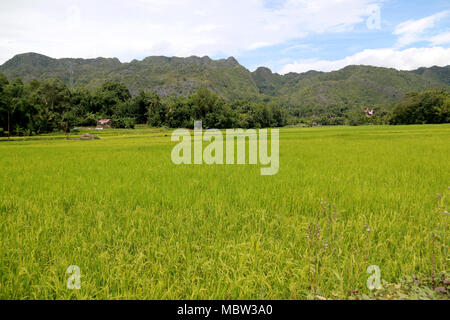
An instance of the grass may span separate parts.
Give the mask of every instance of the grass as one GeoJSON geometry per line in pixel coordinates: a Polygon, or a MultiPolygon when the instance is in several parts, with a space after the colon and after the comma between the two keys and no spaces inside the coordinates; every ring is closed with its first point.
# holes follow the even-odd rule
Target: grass
{"type": "Polygon", "coordinates": [[[46,140],[5,142],[0,144],[0,299],[350,299],[357,292],[364,297],[374,296],[366,287],[368,265],[379,265],[383,281],[394,283],[403,277],[417,275],[436,278],[434,286],[448,274],[448,238],[449,224],[448,205],[450,178],[450,125],[387,127],[331,127],[304,129],[281,129],[280,134],[280,172],[274,176],[260,176],[260,166],[205,166],[173,165],[169,156],[174,143],[170,142],[170,132],[161,129],[111,130],[96,132],[102,139],[93,141],[46,140]],[[68,290],[66,270],[70,264],[81,268],[81,290],[68,290]]]}

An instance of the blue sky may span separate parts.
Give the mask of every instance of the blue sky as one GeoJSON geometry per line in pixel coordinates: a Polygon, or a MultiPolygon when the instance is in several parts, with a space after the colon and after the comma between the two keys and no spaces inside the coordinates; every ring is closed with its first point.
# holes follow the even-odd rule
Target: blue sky
{"type": "MultiPolygon", "coordinates": [[[[309,60],[319,60],[332,61],[341,60],[368,49],[384,49],[395,48],[397,52],[417,48],[432,48],[438,46],[448,49],[450,45],[450,36],[446,36],[447,41],[442,43],[434,44],[427,41],[437,35],[448,34],[450,27],[450,1],[434,0],[425,1],[421,0],[406,1],[402,0],[378,1],[381,21],[380,28],[372,29],[367,28],[367,20],[355,24],[350,30],[342,32],[327,32],[319,34],[312,33],[304,37],[292,39],[274,46],[243,52],[237,56],[240,62],[252,69],[262,65],[267,66],[276,71],[282,70],[285,65],[296,61],[309,60]],[[416,41],[400,46],[397,43],[399,36],[394,32],[399,24],[409,21],[414,22],[447,11],[449,14],[437,20],[432,27],[424,28],[423,32],[416,41]]],[[[285,1],[268,1],[268,6],[278,5],[285,1]]],[[[449,55],[443,64],[436,61],[437,65],[450,65],[449,55]]]]}
{"type": "Polygon", "coordinates": [[[248,69],[253,70],[260,66],[266,66],[279,73],[304,72],[312,69],[324,71],[336,70],[351,64],[365,64],[409,70],[424,66],[441,65],[450,65],[450,1],[436,0],[421,1],[389,0],[234,0],[128,0],[68,1],[42,0],[37,3],[31,0],[0,2],[0,64],[16,54],[26,52],[38,52],[55,58],[68,57],[93,58],[98,56],[116,57],[125,62],[153,55],[177,56],[206,55],[216,59],[233,56],[248,69]]]}

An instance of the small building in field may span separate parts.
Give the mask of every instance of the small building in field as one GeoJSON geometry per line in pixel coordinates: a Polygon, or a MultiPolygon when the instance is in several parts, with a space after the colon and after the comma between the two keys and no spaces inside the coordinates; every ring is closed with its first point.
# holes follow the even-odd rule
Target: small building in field
{"type": "Polygon", "coordinates": [[[111,119],[102,119],[97,122],[97,128],[111,128],[112,124],[112,123],[111,119]]]}
{"type": "Polygon", "coordinates": [[[375,113],[376,112],[372,109],[371,111],[369,108],[366,108],[365,111],[366,116],[369,117],[373,116],[375,113]]]}

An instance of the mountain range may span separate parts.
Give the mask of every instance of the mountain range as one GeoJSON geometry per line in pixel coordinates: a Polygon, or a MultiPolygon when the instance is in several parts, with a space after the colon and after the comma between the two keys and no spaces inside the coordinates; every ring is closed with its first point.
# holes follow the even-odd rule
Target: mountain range
{"type": "Polygon", "coordinates": [[[336,105],[377,105],[394,103],[400,100],[405,93],[433,88],[450,89],[450,66],[442,67],[421,68],[413,71],[401,71],[393,69],[360,65],[348,66],[338,71],[328,72],[311,71],[304,73],[289,73],[282,76],[262,66],[251,73],[234,58],[215,60],[205,57],[192,56],[187,58],[155,56],[123,63],[116,58],[76,59],[70,58],[56,59],[36,53],[18,54],[0,66],[0,71],[10,80],[19,77],[26,83],[34,79],[42,80],[53,78],[59,79],[72,88],[85,87],[92,89],[98,88],[106,81],[120,81],[128,87],[132,94],[137,94],[140,90],[151,91],[156,90],[161,96],[191,94],[201,87],[207,87],[226,99],[257,99],[282,101],[292,106],[336,105]]]}

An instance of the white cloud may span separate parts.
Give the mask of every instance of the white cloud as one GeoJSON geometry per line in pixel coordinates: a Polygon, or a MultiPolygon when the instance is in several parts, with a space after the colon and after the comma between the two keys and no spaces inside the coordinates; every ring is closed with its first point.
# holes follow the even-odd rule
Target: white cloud
{"type": "Polygon", "coordinates": [[[317,60],[309,59],[285,65],[279,72],[285,74],[291,72],[306,72],[311,70],[324,71],[328,72],[341,69],[349,65],[369,65],[383,67],[394,68],[400,70],[413,70],[420,67],[443,66],[450,65],[450,48],[434,47],[430,48],[411,48],[403,50],[389,49],[368,49],[340,60],[331,61],[329,60],[317,60]]]}
{"type": "Polygon", "coordinates": [[[217,25],[209,24],[205,25],[201,25],[197,27],[194,28],[194,31],[197,32],[208,32],[217,29],[218,27],[217,25]]]}
{"type": "Polygon", "coordinates": [[[251,43],[248,47],[249,50],[254,50],[260,48],[267,47],[273,45],[272,43],[264,42],[257,42],[255,43],[251,43]]]}
{"type": "Polygon", "coordinates": [[[296,51],[297,50],[317,51],[320,49],[310,44],[302,43],[304,44],[299,44],[287,47],[281,51],[284,54],[288,54],[296,51]]]}
{"type": "Polygon", "coordinates": [[[417,20],[409,20],[402,23],[398,25],[394,31],[394,35],[399,36],[397,43],[397,47],[403,47],[422,40],[428,40],[424,36],[426,31],[435,27],[436,23],[444,17],[448,15],[450,11],[445,11],[417,20]]]}
{"type": "Polygon", "coordinates": [[[102,0],[94,1],[82,0],[69,2],[53,0],[42,0],[37,3],[31,0],[0,1],[0,63],[19,53],[32,51],[42,53],[56,58],[65,57],[80,57],[115,56],[124,61],[151,55],[175,55],[179,56],[200,55],[236,55],[246,50],[251,50],[265,45],[282,43],[316,33],[347,31],[367,19],[367,7],[382,0],[287,0],[272,10],[267,7],[264,0],[225,1],[221,0],[131,0],[126,1],[112,0],[102,0]]]}
{"type": "Polygon", "coordinates": [[[430,42],[434,45],[450,44],[450,32],[445,32],[440,34],[439,34],[430,38],[430,42]]]}
{"type": "Polygon", "coordinates": [[[327,72],[341,69],[349,65],[369,65],[383,67],[394,68],[400,70],[413,70],[420,67],[443,66],[450,65],[450,48],[444,48],[438,46],[450,43],[450,32],[446,32],[430,37],[428,31],[436,27],[437,22],[450,14],[450,11],[446,10],[418,20],[409,20],[399,24],[395,29],[393,34],[398,36],[397,42],[395,48],[367,49],[350,56],[337,60],[306,59],[287,64],[281,68],[280,73],[285,74],[291,72],[306,72],[312,70],[323,71],[327,72]],[[427,41],[435,47],[427,48],[412,48],[401,50],[401,48],[419,41],[427,41]]]}

